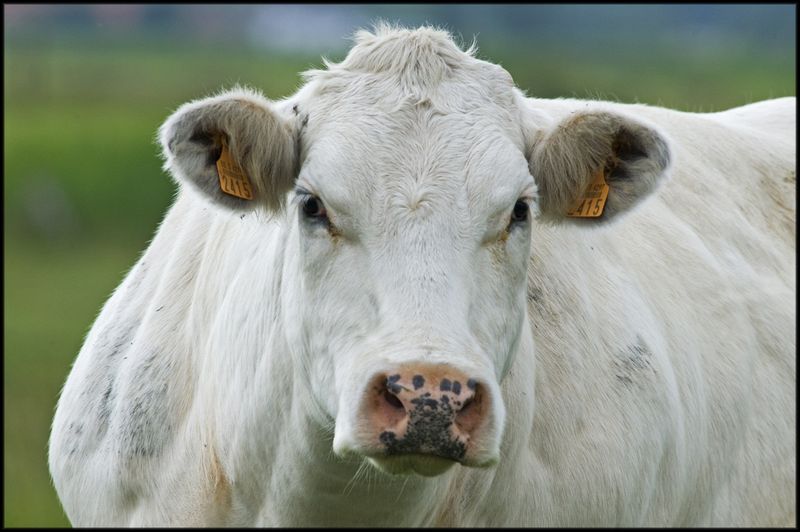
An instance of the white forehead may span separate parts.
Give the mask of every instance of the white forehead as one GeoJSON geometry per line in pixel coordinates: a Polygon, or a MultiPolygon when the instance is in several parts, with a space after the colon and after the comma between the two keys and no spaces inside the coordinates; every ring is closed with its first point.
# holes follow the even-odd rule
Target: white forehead
{"type": "Polygon", "coordinates": [[[449,201],[506,205],[527,186],[532,185],[523,153],[523,138],[510,75],[499,66],[476,59],[470,50],[462,51],[445,32],[427,28],[408,30],[381,26],[375,33],[359,32],[356,43],[342,63],[327,65],[329,69],[306,73],[308,83],[295,99],[299,116],[307,121],[301,133],[303,165],[301,178],[344,209],[361,199],[373,205],[378,196],[390,204],[395,202],[411,205],[444,197],[449,201]]]}

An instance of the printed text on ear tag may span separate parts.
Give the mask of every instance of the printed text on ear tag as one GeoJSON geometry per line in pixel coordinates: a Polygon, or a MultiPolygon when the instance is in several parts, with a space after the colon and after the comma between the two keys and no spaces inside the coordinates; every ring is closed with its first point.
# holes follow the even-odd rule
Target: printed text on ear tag
{"type": "Polygon", "coordinates": [[[242,168],[233,158],[228,148],[227,142],[224,136],[221,137],[222,147],[222,151],[220,156],[216,163],[221,190],[227,194],[249,200],[253,200],[252,187],[251,182],[242,168]]]}
{"type": "Polygon", "coordinates": [[[605,171],[601,168],[595,175],[594,179],[583,194],[572,208],[567,212],[567,216],[574,217],[587,217],[592,218],[601,216],[605,206],[608,194],[609,187],[605,180],[605,171]]]}

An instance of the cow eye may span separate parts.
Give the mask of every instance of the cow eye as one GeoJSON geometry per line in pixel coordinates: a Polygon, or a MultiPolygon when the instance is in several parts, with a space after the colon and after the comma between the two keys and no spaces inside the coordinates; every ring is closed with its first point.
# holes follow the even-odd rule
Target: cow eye
{"type": "Polygon", "coordinates": [[[307,218],[319,220],[326,219],[327,217],[327,212],[321,200],[315,196],[309,194],[301,200],[301,209],[303,213],[307,218]]]}
{"type": "Polygon", "coordinates": [[[528,203],[520,199],[515,204],[511,216],[511,223],[518,223],[523,222],[527,220],[529,215],[529,207],[528,203]]]}

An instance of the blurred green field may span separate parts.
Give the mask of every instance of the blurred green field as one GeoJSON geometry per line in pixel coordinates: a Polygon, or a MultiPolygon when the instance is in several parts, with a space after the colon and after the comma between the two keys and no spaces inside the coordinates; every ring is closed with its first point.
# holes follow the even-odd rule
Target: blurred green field
{"type": "MultiPolygon", "coordinates": [[[[47,439],[57,396],[81,343],[100,307],[146,245],[173,196],[174,185],[161,170],[154,137],[159,124],[181,103],[239,83],[260,87],[272,99],[291,94],[301,82],[298,72],[321,64],[319,57],[287,56],[234,47],[157,43],[7,42],[4,51],[4,157],[5,404],[4,419],[5,465],[4,488],[5,526],[69,526],[50,482],[46,461],[47,439]]],[[[602,48],[591,54],[558,50],[544,43],[534,50],[506,50],[481,42],[480,57],[501,63],[532,97],[590,97],[656,104],[689,111],[719,110],[761,99],[795,94],[794,52],[781,59],[744,49],[693,52],[602,48]]]]}

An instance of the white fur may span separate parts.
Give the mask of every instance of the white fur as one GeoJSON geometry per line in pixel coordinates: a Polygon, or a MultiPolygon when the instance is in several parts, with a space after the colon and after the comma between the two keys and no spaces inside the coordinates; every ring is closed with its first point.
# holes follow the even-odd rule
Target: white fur
{"type": "Polygon", "coordinates": [[[273,164],[271,172],[258,173],[260,201],[231,203],[217,193],[206,164],[209,142],[185,145],[184,156],[168,152],[170,138],[189,139],[197,122],[178,111],[162,129],[167,166],[182,185],[179,195],[147,250],[103,308],[75,362],[59,401],[50,442],[50,469],[63,506],[74,525],[650,526],[795,525],[795,98],[784,98],[713,114],[692,114],[641,105],[524,98],[505,71],[459,50],[444,31],[379,27],[375,34],[361,32],[346,60],[307,75],[307,83],[295,96],[276,104],[247,92],[260,110],[240,127],[226,114],[242,96],[237,92],[190,104],[207,122],[235,129],[257,151],[248,165],[273,164]],[[456,466],[438,477],[393,476],[377,471],[360,453],[356,404],[369,376],[402,363],[421,361],[452,364],[487,381],[495,427],[479,445],[487,467],[456,466]],[[609,203],[615,223],[565,223],[559,213],[596,165],[615,160],[615,136],[622,123],[646,152],[610,191],[609,203]],[[285,177],[290,168],[299,184],[322,197],[335,230],[304,221],[285,177]],[[512,207],[522,196],[542,217],[507,229],[512,207]],[[601,121],[587,131],[574,130],[576,116],[601,121]],[[581,150],[598,145],[598,157],[581,150]]]}

